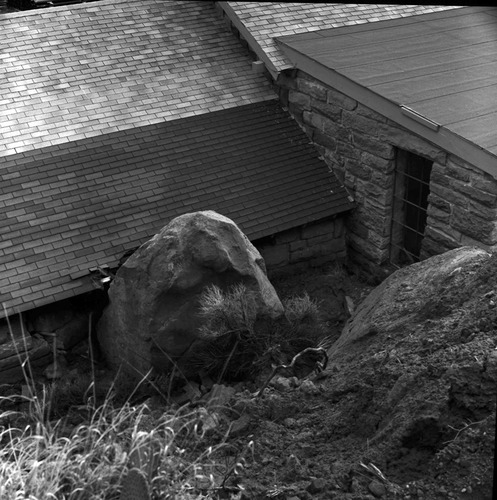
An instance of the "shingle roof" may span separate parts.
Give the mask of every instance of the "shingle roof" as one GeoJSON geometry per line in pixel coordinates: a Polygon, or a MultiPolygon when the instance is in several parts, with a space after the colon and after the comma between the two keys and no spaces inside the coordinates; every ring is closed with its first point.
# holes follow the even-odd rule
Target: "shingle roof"
{"type": "Polygon", "coordinates": [[[273,100],[116,132],[8,156],[0,164],[0,210],[7,215],[0,220],[0,302],[15,310],[24,310],[84,292],[92,288],[87,270],[97,265],[115,265],[126,250],[141,244],[162,228],[171,218],[189,211],[212,209],[234,219],[252,240],[332,215],[353,208],[346,191],[328,169],[297,123],[273,100]]]}
{"type": "Polygon", "coordinates": [[[314,31],[318,30],[365,23],[410,16],[455,8],[454,6],[434,5],[409,5],[355,4],[313,3],[301,2],[297,3],[229,1],[219,3],[228,14],[236,16],[267,56],[269,62],[278,72],[292,66],[280,50],[273,39],[280,36],[314,31]]]}
{"type": "Polygon", "coordinates": [[[1,50],[0,55],[0,156],[121,130],[274,98],[275,94],[263,75],[253,73],[248,53],[226,28],[211,2],[158,0],[102,0],[85,4],[20,12],[0,15],[1,50]]]}

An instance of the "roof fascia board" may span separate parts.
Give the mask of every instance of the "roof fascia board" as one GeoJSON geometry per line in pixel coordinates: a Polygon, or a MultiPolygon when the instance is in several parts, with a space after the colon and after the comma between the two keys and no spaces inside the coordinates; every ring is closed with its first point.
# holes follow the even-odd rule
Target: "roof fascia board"
{"type": "Polygon", "coordinates": [[[220,1],[216,3],[222,8],[226,15],[237,29],[242,36],[246,40],[250,47],[264,64],[274,80],[276,80],[279,72],[269,58],[257,41],[253,36],[248,29],[238,17],[233,8],[229,5],[227,1],[220,1]]]}
{"type": "Polygon", "coordinates": [[[472,143],[442,126],[435,130],[410,117],[401,105],[395,103],[381,96],[332,69],[331,69],[296,50],[277,38],[276,41],[296,69],[302,70],[317,79],[359,102],[421,137],[491,175],[497,180],[497,156],[472,143]]]}

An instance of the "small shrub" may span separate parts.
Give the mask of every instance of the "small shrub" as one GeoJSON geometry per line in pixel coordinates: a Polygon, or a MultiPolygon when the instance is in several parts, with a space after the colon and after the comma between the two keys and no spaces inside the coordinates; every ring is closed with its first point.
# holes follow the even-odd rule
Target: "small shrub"
{"type": "Polygon", "coordinates": [[[319,307],[317,302],[309,297],[306,291],[302,297],[293,297],[283,302],[286,317],[290,323],[302,323],[317,324],[319,321],[319,307]]]}
{"type": "Polygon", "coordinates": [[[348,273],[346,268],[342,263],[334,262],[327,270],[327,275],[332,279],[335,284],[339,286],[343,284],[344,282],[348,280],[348,273]]]}
{"type": "Polygon", "coordinates": [[[199,339],[194,345],[188,360],[190,364],[206,371],[220,380],[221,378],[238,379],[246,375],[250,370],[253,358],[256,353],[255,346],[255,325],[257,318],[257,304],[255,294],[242,284],[237,284],[225,292],[215,285],[210,286],[205,290],[200,299],[200,313],[205,321],[199,332],[199,339]]]}
{"type": "Polygon", "coordinates": [[[277,342],[281,347],[282,352],[286,361],[290,360],[294,355],[306,348],[316,346],[326,333],[326,328],[321,318],[318,302],[312,299],[305,293],[299,297],[292,297],[284,301],[286,324],[278,323],[276,332],[277,342]]]}
{"type": "Polygon", "coordinates": [[[200,313],[206,322],[201,329],[200,334],[206,337],[220,336],[231,333],[246,331],[253,332],[254,325],[257,317],[257,306],[255,294],[251,291],[243,284],[236,284],[230,288],[228,292],[224,293],[220,288],[215,285],[209,286],[202,295],[200,301],[200,313]]]}
{"type": "Polygon", "coordinates": [[[255,377],[271,367],[272,363],[280,364],[287,361],[303,349],[315,345],[324,335],[325,330],[320,318],[318,304],[306,294],[288,299],[284,302],[285,313],[283,317],[275,319],[265,316],[257,316],[257,304],[255,295],[242,284],[238,284],[224,292],[216,286],[209,287],[202,296],[200,302],[200,311],[206,322],[200,330],[200,340],[194,344],[189,359],[190,364],[204,370],[218,379],[238,380],[244,377],[255,377]]]}

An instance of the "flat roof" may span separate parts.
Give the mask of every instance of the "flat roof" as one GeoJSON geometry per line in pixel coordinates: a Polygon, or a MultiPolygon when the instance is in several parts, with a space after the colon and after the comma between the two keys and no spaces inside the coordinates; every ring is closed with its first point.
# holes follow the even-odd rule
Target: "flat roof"
{"type": "Polygon", "coordinates": [[[497,7],[466,7],[462,8],[357,26],[342,27],[282,37],[278,39],[287,55],[302,70],[302,57],[334,72],[337,80],[342,77],[363,87],[372,93],[369,97],[372,103],[377,95],[379,112],[385,99],[397,107],[401,106],[404,114],[412,110],[429,124],[441,126],[455,141],[459,138],[469,143],[464,147],[459,144],[459,149],[478,148],[493,156],[485,162],[488,171],[494,161],[494,176],[497,171],[497,42],[497,7]]]}

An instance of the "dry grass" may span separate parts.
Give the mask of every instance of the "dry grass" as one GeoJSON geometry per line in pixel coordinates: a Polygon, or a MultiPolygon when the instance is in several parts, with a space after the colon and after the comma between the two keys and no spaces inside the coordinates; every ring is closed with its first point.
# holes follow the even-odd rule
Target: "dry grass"
{"type": "Polygon", "coordinates": [[[41,420],[32,415],[33,423],[20,428],[5,423],[15,415],[3,413],[0,418],[4,422],[0,435],[2,446],[0,453],[0,499],[7,500],[26,498],[34,500],[51,499],[86,500],[117,499],[121,493],[122,482],[130,469],[137,468],[145,474],[152,498],[171,499],[210,498],[219,488],[229,470],[217,461],[216,454],[224,444],[203,447],[205,414],[194,411],[178,410],[164,413],[160,418],[152,417],[146,405],[135,406],[125,405],[120,408],[114,408],[107,403],[93,411],[89,422],[78,426],[68,438],[60,435],[60,421],[52,423],[41,420]],[[215,478],[213,471],[222,472],[215,478]]]}
{"type": "MultiPolygon", "coordinates": [[[[29,363],[22,363],[25,378],[24,395],[0,396],[0,409],[10,408],[0,412],[0,499],[5,500],[60,500],[117,500],[122,498],[124,480],[131,469],[145,477],[146,491],[125,496],[134,500],[155,499],[176,499],[180,500],[216,498],[220,489],[225,489],[227,479],[233,475],[238,465],[236,455],[229,460],[218,460],[224,456],[225,436],[220,435],[214,441],[207,431],[211,416],[207,412],[185,408],[164,408],[158,413],[151,410],[146,404],[132,405],[131,400],[138,387],[131,391],[126,401],[116,406],[113,385],[100,405],[96,401],[95,380],[80,381],[82,387],[45,385],[40,388],[34,384],[29,363]],[[72,391],[86,398],[85,403],[73,408],[84,422],[69,429],[65,418],[50,419],[59,412],[57,406],[62,399],[66,405],[72,391]]],[[[235,490],[228,498],[239,498],[235,490]]],[[[147,382],[145,376],[140,384],[147,382]]]]}

